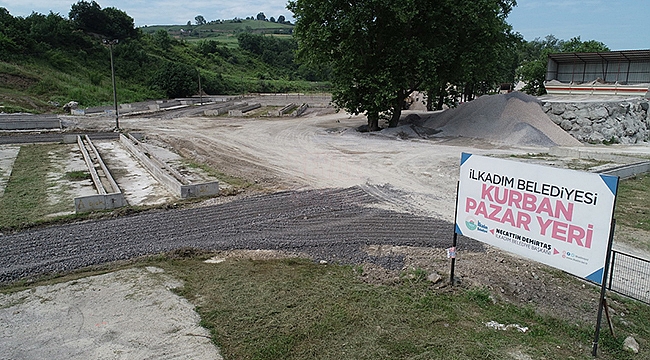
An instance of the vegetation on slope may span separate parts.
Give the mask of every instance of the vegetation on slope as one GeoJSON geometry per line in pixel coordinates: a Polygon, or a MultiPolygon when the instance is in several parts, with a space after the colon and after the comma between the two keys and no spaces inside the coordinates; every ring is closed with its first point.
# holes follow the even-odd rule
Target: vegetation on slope
{"type": "MultiPolygon", "coordinates": [[[[297,66],[292,58],[296,44],[291,37],[273,37],[261,35],[257,29],[270,27],[266,21],[248,20],[220,29],[217,24],[204,24],[201,31],[221,34],[228,31],[238,44],[220,41],[218,37],[196,37],[196,41],[188,41],[188,36],[174,36],[173,30],[154,27],[142,29],[134,27],[133,19],[120,10],[113,8],[101,8],[97,3],[81,1],[72,5],[68,19],[53,13],[46,15],[34,13],[27,17],[14,17],[4,8],[0,8],[0,99],[1,112],[53,112],[69,101],[76,101],[83,107],[112,104],[112,93],[110,63],[110,46],[113,50],[119,102],[132,102],[155,98],[191,96],[198,93],[198,78],[200,73],[202,90],[209,94],[233,94],[251,92],[280,92],[322,90],[327,88],[327,84],[312,82],[325,79],[317,73],[297,66]],[[107,41],[118,40],[115,45],[106,45],[107,41]],[[243,46],[238,46],[242,38],[247,43],[243,46]],[[265,46],[261,51],[252,45],[265,46]]],[[[275,23],[274,28],[291,29],[292,25],[275,23]]]]}
{"type": "MultiPolygon", "coordinates": [[[[373,41],[360,42],[352,35],[346,49],[335,57],[329,52],[307,44],[304,39],[312,39],[315,44],[344,44],[339,36],[323,41],[326,31],[319,26],[313,27],[314,37],[309,37],[304,18],[298,11],[297,36],[302,44],[303,62],[294,61],[299,42],[293,39],[294,27],[281,16],[267,20],[262,12],[256,18],[207,21],[198,14],[195,24],[134,27],[134,20],[121,10],[110,7],[102,9],[97,3],[82,0],[72,5],[68,18],[52,13],[46,15],[35,13],[23,18],[12,16],[7,9],[0,7],[0,112],[57,112],[64,103],[73,100],[85,107],[112,104],[109,46],[104,41],[118,40],[113,48],[119,102],[133,102],[156,98],[189,96],[197,93],[199,73],[203,90],[210,94],[233,94],[250,92],[333,91],[335,95],[345,89],[353,88],[339,105],[361,111],[372,109],[373,117],[378,110],[392,108],[396,115],[409,91],[416,90],[432,94],[428,106],[433,109],[444,105],[454,106],[460,98],[467,101],[478,95],[493,92],[503,82],[525,81],[530,85],[524,90],[533,94],[542,94],[546,55],[550,52],[607,50],[606,45],[596,41],[581,41],[579,37],[564,42],[550,35],[544,40],[525,41],[521,35],[511,31],[502,15],[509,11],[509,6],[498,16],[483,17],[468,25],[465,15],[450,24],[464,31],[450,31],[474,40],[483,39],[468,32],[470,28],[480,32],[487,29],[497,35],[499,41],[450,41],[451,35],[417,37],[423,33],[419,27],[411,28],[407,17],[425,21],[414,12],[400,13],[399,22],[391,22],[394,28],[381,27],[373,33],[383,39],[376,54],[354,58],[355,52],[373,41]],[[303,54],[309,50],[319,51],[312,56],[327,61],[311,61],[303,54]],[[354,81],[361,74],[369,74],[364,82],[354,81]],[[400,87],[399,96],[389,88],[400,87]],[[405,33],[402,24],[413,31],[405,33]],[[340,68],[332,67],[340,61],[340,68]]],[[[449,5],[472,14],[475,5],[469,2],[449,5]]],[[[335,34],[347,34],[362,28],[362,24],[353,22],[350,29],[335,34]]],[[[385,16],[398,16],[389,5],[385,16]]],[[[485,0],[490,4],[515,4],[485,0]]],[[[441,16],[447,22],[451,21],[444,11],[441,16]]],[[[434,18],[431,26],[442,23],[434,18]]],[[[485,7],[495,12],[499,8],[485,7]]]]}

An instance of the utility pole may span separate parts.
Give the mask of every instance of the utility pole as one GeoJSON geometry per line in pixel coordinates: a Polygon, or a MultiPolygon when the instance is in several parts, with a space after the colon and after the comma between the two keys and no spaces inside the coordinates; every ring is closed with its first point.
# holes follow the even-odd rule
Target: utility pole
{"type": "Polygon", "coordinates": [[[119,131],[119,118],[117,98],[116,85],[114,66],[113,54],[112,47],[113,45],[118,43],[117,39],[112,40],[108,40],[104,39],[103,43],[108,45],[110,53],[111,71],[112,78],[113,94],[114,105],[115,113],[116,131],[119,131]]]}
{"type": "Polygon", "coordinates": [[[200,70],[197,69],[198,77],[198,83],[200,99],[200,105],[203,105],[202,92],[201,81],[200,70]]]}

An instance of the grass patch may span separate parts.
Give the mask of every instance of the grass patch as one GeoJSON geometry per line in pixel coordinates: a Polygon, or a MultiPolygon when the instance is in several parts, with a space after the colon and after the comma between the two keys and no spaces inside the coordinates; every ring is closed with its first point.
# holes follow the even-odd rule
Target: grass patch
{"type": "MultiPolygon", "coordinates": [[[[218,264],[207,264],[203,262],[211,254],[186,249],[139,260],[106,265],[83,272],[75,272],[56,279],[50,277],[35,283],[21,283],[0,289],[0,293],[11,293],[41,285],[74,280],[84,277],[135,266],[157,266],[184,282],[184,287],[175,291],[195,304],[201,317],[201,325],[208,329],[226,359],[499,359],[524,358],[590,359],[593,324],[577,324],[572,320],[538,315],[533,307],[493,301],[489,290],[484,288],[437,290],[415,270],[395,285],[373,285],[362,282],[358,276],[358,269],[352,266],[322,265],[301,259],[264,260],[230,259],[218,264]],[[493,320],[505,324],[517,324],[530,328],[526,333],[490,329],[484,324],[493,320]]],[[[617,337],[610,335],[604,323],[598,357],[604,359],[639,359],[649,357],[650,353],[645,344],[650,336],[650,306],[613,296],[610,300],[617,337]],[[622,350],[623,339],[631,333],[642,345],[640,354],[633,355],[622,350]]]]}
{"type": "Polygon", "coordinates": [[[632,227],[650,231],[650,207],[647,205],[650,204],[650,174],[645,174],[633,178],[620,181],[617,197],[617,202],[615,212],[615,217],[619,223],[632,227]]]}
{"type": "MultiPolygon", "coordinates": [[[[593,324],[576,325],[566,320],[537,315],[532,307],[493,302],[488,289],[456,289],[446,292],[438,291],[416,271],[396,285],[373,285],[360,282],[355,267],[330,265],[325,266],[301,259],[267,260],[228,260],[219,264],[206,264],[199,258],[159,258],[153,262],[183,280],[185,287],[177,291],[196,305],[204,326],[210,330],[226,359],[407,359],[450,359],[511,358],[512,352],[522,352],[533,358],[561,358],[590,359],[593,324]],[[484,324],[492,320],[507,324],[518,324],[529,327],[529,332],[499,331],[487,328],[484,324]]],[[[640,319],[632,324],[617,324],[618,334],[633,332],[640,339],[648,338],[650,312],[647,306],[623,301],[616,304],[628,319],[640,319]]],[[[628,359],[628,355],[620,350],[624,336],[613,339],[604,326],[600,356],[604,359],[628,359]]]]}
{"type": "Polygon", "coordinates": [[[47,193],[48,185],[47,173],[51,166],[48,153],[56,148],[56,145],[22,145],[14,164],[13,171],[5,189],[5,193],[0,199],[0,222],[3,228],[14,228],[34,223],[49,213],[49,207],[47,203],[47,193]]]}
{"type": "Polygon", "coordinates": [[[73,172],[68,172],[64,175],[67,180],[74,181],[81,181],[86,180],[91,178],[91,174],[85,171],[71,171],[73,172]]]}
{"type": "Polygon", "coordinates": [[[221,182],[225,183],[229,185],[235,190],[242,190],[250,187],[254,185],[253,183],[241,178],[229,175],[219,171],[205,164],[199,163],[192,161],[188,161],[187,164],[188,168],[200,169],[211,177],[216,179],[221,182]]]}

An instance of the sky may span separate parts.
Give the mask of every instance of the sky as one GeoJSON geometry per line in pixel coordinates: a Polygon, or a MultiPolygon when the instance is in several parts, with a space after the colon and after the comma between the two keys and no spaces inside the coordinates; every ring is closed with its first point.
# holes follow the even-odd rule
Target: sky
{"type": "MultiPolygon", "coordinates": [[[[584,41],[593,40],[602,42],[612,50],[627,50],[650,49],[650,0],[517,0],[518,6],[514,8],[507,21],[513,26],[513,30],[521,34],[528,42],[552,34],[557,38],[565,40],[578,36],[584,41]]],[[[173,0],[96,0],[102,8],[114,7],[124,11],[134,19],[136,26],[153,25],[186,24],[189,20],[193,23],[196,16],[201,15],[208,21],[219,19],[245,18],[263,12],[268,18],[283,15],[289,20],[293,20],[292,15],[286,8],[287,0],[196,0],[189,2],[173,0]]],[[[5,7],[14,16],[27,16],[33,12],[47,14],[51,11],[67,17],[71,6],[76,0],[0,0],[0,7],[5,7]]]]}

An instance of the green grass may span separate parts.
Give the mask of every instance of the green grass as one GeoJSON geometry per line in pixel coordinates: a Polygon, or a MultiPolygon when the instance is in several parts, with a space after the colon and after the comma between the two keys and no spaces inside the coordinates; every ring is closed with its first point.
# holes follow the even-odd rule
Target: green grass
{"type": "Polygon", "coordinates": [[[71,181],[81,181],[89,179],[91,179],[91,176],[89,172],[83,171],[70,171],[72,172],[68,172],[65,174],[65,178],[71,181]]]}
{"type": "Polygon", "coordinates": [[[228,192],[235,193],[248,188],[255,185],[247,180],[237,177],[226,174],[215,169],[205,164],[198,163],[194,161],[187,161],[187,166],[191,168],[199,169],[220,182],[227,184],[231,186],[231,190],[228,192]]]}
{"type": "Polygon", "coordinates": [[[51,210],[47,200],[47,190],[49,186],[47,178],[47,172],[51,168],[48,153],[56,148],[56,145],[22,145],[14,164],[13,171],[5,189],[4,195],[0,199],[0,222],[2,228],[17,227],[34,223],[43,218],[51,210]]]}
{"type": "Polygon", "coordinates": [[[618,223],[632,227],[650,231],[650,174],[643,174],[634,178],[620,181],[619,185],[615,215],[618,223]]]}
{"type": "MultiPolygon", "coordinates": [[[[204,326],[209,329],[225,359],[509,359],[514,352],[522,352],[533,358],[590,359],[593,324],[575,325],[575,321],[538,315],[532,307],[493,302],[488,290],[480,288],[437,290],[421,276],[408,276],[396,285],[371,285],[361,281],[356,270],[351,266],[321,265],[302,259],[268,260],[241,260],[229,259],[219,264],[204,264],[205,255],[191,258],[162,257],[152,262],[184,281],[184,287],[177,292],[196,305],[204,326]],[[529,332],[499,331],[485,327],[485,323],[493,320],[506,324],[518,324],[529,327],[529,332]]],[[[600,357],[604,359],[635,359],[619,350],[626,333],[634,333],[638,339],[649,339],[650,311],[648,307],[628,301],[618,301],[612,305],[619,312],[626,312],[626,318],[636,319],[625,325],[619,321],[616,325],[619,337],[613,338],[604,327],[602,333],[600,357]]],[[[637,358],[650,355],[646,348],[637,358]]]]}
{"type": "MultiPolygon", "coordinates": [[[[10,79],[5,83],[0,83],[0,91],[3,95],[0,99],[0,104],[5,112],[61,112],[61,106],[72,100],[76,101],[83,107],[112,104],[113,98],[110,75],[110,69],[102,69],[80,70],[70,73],[66,73],[47,64],[36,62],[17,65],[0,62],[0,74],[10,74],[10,79]],[[55,102],[59,104],[58,108],[50,104],[55,102]]],[[[134,83],[130,83],[118,78],[117,83],[119,102],[124,103],[141,101],[147,99],[164,97],[161,93],[134,83]]]]}
{"type": "MultiPolygon", "coordinates": [[[[209,329],[215,342],[225,359],[556,359],[592,359],[591,353],[594,323],[576,323],[575,319],[559,318],[536,314],[534,307],[494,301],[486,288],[451,288],[437,289],[416,272],[404,275],[399,283],[388,285],[367,284],[360,280],[358,269],[350,266],[320,265],[304,259],[258,260],[230,258],[219,264],[203,263],[211,254],[187,249],[141,260],[105,265],[55,278],[51,278],[29,283],[23,282],[0,288],[0,293],[9,293],[135,266],[158,266],[185,284],[175,291],[194,304],[201,317],[201,325],[209,329]],[[529,328],[527,332],[493,330],[484,325],[493,320],[503,324],[518,324],[529,328]]],[[[604,318],[599,351],[599,359],[644,359],[650,356],[647,341],[650,337],[650,306],[612,295],[609,299],[616,336],[610,335],[604,318]],[[641,343],[641,352],[635,355],[622,351],[623,338],[631,334],[641,343]]]]}

